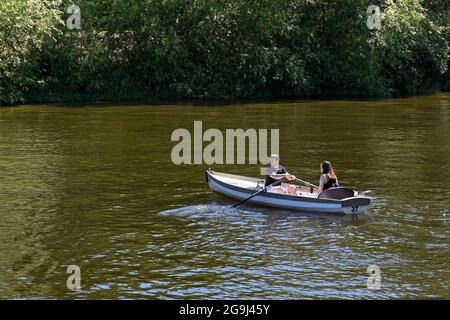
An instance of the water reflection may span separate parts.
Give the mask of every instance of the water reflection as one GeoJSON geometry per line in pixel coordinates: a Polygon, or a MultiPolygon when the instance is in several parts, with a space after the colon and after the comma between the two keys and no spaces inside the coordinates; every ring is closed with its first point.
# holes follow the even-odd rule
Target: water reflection
{"type": "MultiPolygon", "coordinates": [[[[449,226],[448,222],[450,198],[445,174],[450,168],[448,93],[426,97],[363,102],[348,101],[295,102],[217,107],[179,106],[64,107],[30,106],[0,109],[0,297],[7,298],[341,298],[389,297],[394,298],[430,297],[448,298],[449,226]],[[368,194],[375,199],[368,215],[357,221],[346,217],[300,213],[245,205],[237,209],[230,209],[230,200],[211,193],[204,181],[203,172],[207,166],[174,166],[170,160],[170,133],[177,128],[191,128],[194,120],[203,120],[205,128],[280,128],[282,164],[301,178],[314,182],[318,179],[318,164],[325,159],[332,160],[342,184],[361,190],[372,190],[368,194]],[[79,265],[82,273],[82,290],[73,292],[66,288],[66,267],[71,264],[79,265]],[[377,291],[366,289],[367,266],[377,264],[382,269],[382,289],[377,291]]],[[[257,176],[258,168],[243,165],[234,167],[214,166],[216,170],[251,176],[257,176]]]]}

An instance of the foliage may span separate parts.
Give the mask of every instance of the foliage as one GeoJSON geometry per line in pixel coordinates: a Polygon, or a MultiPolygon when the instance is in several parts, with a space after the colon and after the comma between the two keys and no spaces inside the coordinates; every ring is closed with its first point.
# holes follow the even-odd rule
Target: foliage
{"type": "Polygon", "coordinates": [[[383,31],[378,49],[380,53],[379,59],[386,73],[385,78],[389,85],[390,90],[396,93],[413,94],[438,90],[441,77],[447,70],[449,48],[448,35],[449,25],[438,25],[426,14],[426,10],[419,0],[404,0],[394,2],[388,1],[388,5],[385,10],[385,18],[383,31]]]}
{"type": "Polygon", "coordinates": [[[59,1],[19,0],[2,0],[0,3],[0,102],[12,102],[24,99],[28,87],[39,80],[33,77],[33,71],[39,67],[33,53],[41,48],[56,35],[57,26],[60,21],[60,13],[58,9],[59,1]]]}
{"type": "Polygon", "coordinates": [[[421,1],[417,0],[377,1],[384,14],[381,31],[371,31],[366,26],[368,0],[142,0],[138,1],[120,0],[75,1],[81,8],[81,30],[68,30],[64,24],[68,16],[66,9],[73,2],[68,0],[1,0],[0,5],[0,101],[84,101],[88,100],[135,101],[166,99],[215,99],[230,100],[244,98],[290,98],[320,96],[381,96],[430,92],[449,88],[449,5],[447,0],[421,1]]]}

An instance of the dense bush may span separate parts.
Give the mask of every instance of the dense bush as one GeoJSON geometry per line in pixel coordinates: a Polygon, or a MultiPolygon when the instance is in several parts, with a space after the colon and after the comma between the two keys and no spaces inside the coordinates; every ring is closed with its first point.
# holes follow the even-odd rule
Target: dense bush
{"type": "Polygon", "coordinates": [[[229,100],[243,98],[288,98],[316,96],[380,96],[421,93],[449,89],[449,2],[445,0],[399,0],[395,1],[341,0],[143,0],[139,1],[119,0],[75,1],[81,8],[81,30],[68,30],[64,24],[68,16],[66,10],[72,0],[1,0],[0,5],[0,101],[62,101],[107,100],[112,101],[192,98],[229,100]],[[369,30],[366,26],[367,15],[366,10],[370,4],[378,4],[384,14],[381,31],[369,30]]]}
{"type": "Polygon", "coordinates": [[[57,1],[23,0],[2,0],[0,3],[0,102],[11,102],[23,100],[27,95],[28,88],[38,83],[40,79],[35,78],[34,72],[40,68],[38,64],[39,50],[48,43],[55,41],[58,25],[60,21],[60,14],[57,1]]]}

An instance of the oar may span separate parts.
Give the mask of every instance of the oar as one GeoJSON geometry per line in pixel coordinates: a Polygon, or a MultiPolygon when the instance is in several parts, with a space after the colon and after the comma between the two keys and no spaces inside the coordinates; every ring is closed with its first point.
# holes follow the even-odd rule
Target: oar
{"type": "Polygon", "coordinates": [[[304,185],[314,188],[318,189],[319,187],[306,181],[296,178],[296,182],[297,181],[304,184],[304,185]]]}
{"type": "Polygon", "coordinates": [[[233,205],[232,207],[236,207],[247,201],[256,196],[264,192],[269,188],[276,185],[276,184],[281,183],[281,181],[285,178],[282,178],[278,180],[271,184],[256,192],[247,198],[233,205]]]}

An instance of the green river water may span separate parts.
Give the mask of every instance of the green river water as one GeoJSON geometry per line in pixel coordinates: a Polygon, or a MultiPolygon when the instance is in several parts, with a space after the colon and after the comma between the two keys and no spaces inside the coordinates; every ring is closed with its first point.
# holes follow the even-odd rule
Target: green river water
{"type": "Polygon", "coordinates": [[[121,298],[125,299],[262,298],[289,299],[330,298],[450,298],[450,240],[450,177],[450,93],[430,96],[372,101],[317,101],[244,104],[225,106],[161,105],[89,105],[81,106],[35,105],[0,108],[0,298],[121,298]],[[325,159],[332,161],[342,185],[354,187],[373,197],[373,203],[365,217],[357,220],[334,216],[286,211],[245,205],[236,210],[227,208],[233,201],[212,193],[204,182],[204,170],[210,167],[222,171],[257,177],[259,165],[173,165],[170,152],[176,143],[170,140],[172,131],[179,128],[193,129],[194,120],[202,120],[204,128],[280,129],[280,153],[283,165],[302,179],[318,183],[319,163],[325,159]],[[81,289],[71,291],[66,285],[68,265],[78,265],[81,272],[81,289]],[[369,289],[367,267],[377,265],[381,270],[380,289],[369,289]]]}

